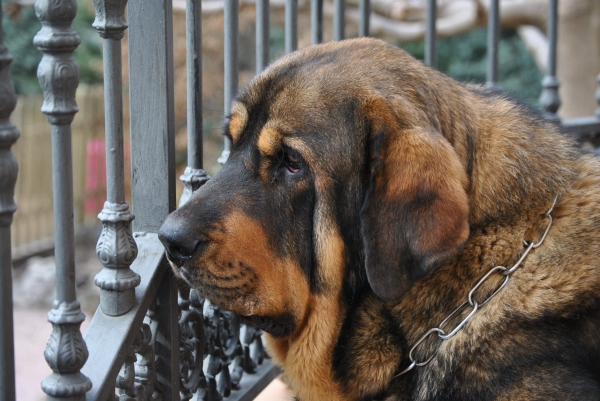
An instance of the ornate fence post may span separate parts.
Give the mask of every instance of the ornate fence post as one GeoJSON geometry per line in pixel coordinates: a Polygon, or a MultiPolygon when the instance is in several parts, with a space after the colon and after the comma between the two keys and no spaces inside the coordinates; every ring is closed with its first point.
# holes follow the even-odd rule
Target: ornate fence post
{"type": "Polygon", "coordinates": [[[73,58],[73,52],[80,43],[80,36],[69,26],[76,14],[77,5],[75,0],[52,1],[48,0],[37,0],[35,4],[36,13],[43,26],[34,39],[34,44],[44,53],[38,69],[38,76],[44,95],[44,101],[42,109],[52,127],[52,148],[55,226],[56,290],[56,299],[48,317],[53,326],[53,331],[45,352],[46,360],[54,372],[42,382],[42,387],[50,400],[66,399],[71,400],[83,400],[92,385],[89,379],[79,372],[89,355],[79,327],[85,318],[76,299],[75,288],[73,197],[73,184],[71,138],[71,123],[78,108],[74,98],[79,79],[79,69],[73,58]]]}
{"type": "Polygon", "coordinates": [[[101,288],[101,307],[103,312],[110,316],[118,316],[128,312],[135,304],[135,288],[140,282],[140,276],[134,272],[129,267],[137,255],[137,247],[131,232],[131,221],[135,218],[129,211],[129,206],[125,201],[124,178],[123,111],[122,103],[121,40],[127,27],[125,19],[125,8],[128,0],[94,0],[96,11],[96,19],[93,24],[103,39],[103,45],[105,104],[106,148],[111,150],[107,155],[107,200],[98,218],[103,222],[103,230],[97,244],[97,254],[105,268],[95,277],[95,284],[101,288]]]}
{"type": "Polygon", "coordinates": [[[13,198],[18,169],[17,162],[11,151],[11,147],[19,137],[19,130],[8,120],[16,104],[16,96],[10,75],[9,67],[12,59],[4,43],[2,27],[2,9],[0,5],[0,298],[0,305],[3,309],[0,313],[0,392],[7,401],[15,401],[15,385],[14,340],[12,303],[12,279],[11,234],[10,227],[16,207],[13,198]]]}

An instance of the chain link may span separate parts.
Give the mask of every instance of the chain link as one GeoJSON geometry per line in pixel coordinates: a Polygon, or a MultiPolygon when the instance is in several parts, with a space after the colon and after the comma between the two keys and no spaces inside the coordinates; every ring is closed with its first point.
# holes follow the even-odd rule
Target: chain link
{"type": "Polygon", "coordinates": [[[468,294],[467,300],[446,317],[437,327],[431,328],[417,340],[409,352],[410,365],[396,376],[397,377],[409,372],[417,366],[421,367],[427,365],[436,355],[441,343],[429,357],[422,362],[417,362],[413,354],[415,350],[421,344],[429,337],[435,333],[443,341],[448,340],[459,332],[477,312],[504,288],[512,275],[531,251],[531,250],[539,247],[544,242],[554,220],[550,214],[553,210],[556,204],[558,197],[556,197],[551,207],[544,215],[550,220],[545,231],[540,240],[536,243],[532,241],[524,241],[524,244],[527,248],[519,259],[510,269],[504,266],[496,266],[491,269],[472,287],[468,294]],[[483,301],[479,302],[473,299],[473,294],[495,273],[504,276],[504,279],[494,292],[483,301]],[[468,307],[473,308],[465,318],[450,331],[448,333],[442,328],[448,321],[468,307]]]}

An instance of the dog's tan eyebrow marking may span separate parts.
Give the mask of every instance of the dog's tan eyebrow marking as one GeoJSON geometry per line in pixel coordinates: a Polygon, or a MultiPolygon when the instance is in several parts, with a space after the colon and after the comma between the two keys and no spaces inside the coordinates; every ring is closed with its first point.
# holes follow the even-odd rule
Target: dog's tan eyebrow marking
{"type": "Polygon", "coordinates": [[[231,137],[233,143],[236,143],[241,135],[248,121],[248,112],[244,104],[235,100],[232,104],[231,115],[228,126],[229,128],[229,134],[231,137]]]}
{"type": "Polygon", "coordinates": [[[257,146],[262,155],[269,156],[274,156],[277,152],[281,144],[282,136],[281,132],[275,128],[271,126],[265,126],[261,131],[257,142],[257,146]]]}

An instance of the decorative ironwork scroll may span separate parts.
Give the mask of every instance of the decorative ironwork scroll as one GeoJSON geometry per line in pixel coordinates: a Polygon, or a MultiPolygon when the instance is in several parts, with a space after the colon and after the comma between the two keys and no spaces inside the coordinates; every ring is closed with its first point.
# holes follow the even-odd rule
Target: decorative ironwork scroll
{"type": "Polygon", "coordinates": [[[229,397],[232,389],[240,389],[240,381],[244,373],[255,373],[258,366],[263,362],[265,355],[261,336],[262,332],[250,326],[241,324],[239,317],[230,312],[223,311],[218,307],[202,297],[196,290],[183,287],[180,289],[179,304],[181,309],[180,326],[180,360],[181,400],[195,400],[219,401],[229,397]]]}
{"type": "Polygon", "coordinates": [[[203,363],[205,356],[205,337],[202,311],[204,300],[195,290],[182,287],[179,291],[179,305],[181,309],[181,316],[179,321],[180,327],[180,391],[182,400],[191,400],[195,393],[198,400],[203,400],[206,394],[206,388],[207,384],[203,369],[203,363]]]}
{"type": "Polygon", "coordinates": [[[84,318],[75,294],[72,150],[71,146],[71,123],[78,108],[74,98],[79,79],[79,70],[72,53],[80,43],[80,36],[70,28],[77,10],[76,0],[37,0],[35,4],[36,13],[42,24],[42,28],[34,38],[34,44],[44,53],[38,68],[38,77],[44,96],[42,109],[52,127],[52,148],[55,228],[54,232],[55,238],[56,280],[57,286],[56,299],[47,319],[53,324],[53,331],[44,355],[53,373],[43,381],[42,388],[51,399],[83,400],[92,385],[89,379],[79,371],[89,355],[80,331],[80,325],[84,318]]]}
{"type": "Polygon", "coordinates": [[[148,323],[144,323],[141,328],[130,352],[127,357],[119,375],[116,381],[116,387],[121,395],[117,398],[115,395],[115,400],[124,401],[162,401],[162,395],[157,390],[158,384],[155,363],[155,355],[154,348],[155,340],[152,329],[148,323]]]}
{"type": "Polygon", "coordinates": [[[127,27],[125,19],[125,10],[128,0],[94,0],[96,18],[93,24],[103,39],[106,136],[107,148],[113,150],[107,153],[107,193],[108,199],[98,217],[103,222],[103,230],[97,244],[97,255],[105,268],[95,277],[95,284],[101,288],[101,307],[103,312],[111,316],[118,316],[128,312],[135,304],[135,288],[140,282],[140,277],[129,268],[137,255],[137,247],[131,232],[131,221],[135,218],[129,211],[129,207],[125,201],[124,178],[123,111],[122,101],[121,48],[121,40],[127,27]]]}
{"type": "Polygon", "coordinates": [[[11,232],[10,228],[16,207],[14,200],[14,190],[16,182],[18,169],[17,162],[10,149],[19,137],[19,130],[8,120],[16,105],[16,96],[10,73],[10,66],[12,59],[5,45],[2,30],[2,10],[0,6],[0,304],[3,309],[0,314],[0,383],[2,383],[2,393],[5,400],[10,401],[15,401],[15,373],[14,350],[13,344],[14,338],[12,304],[12,277],[11,232]]]}

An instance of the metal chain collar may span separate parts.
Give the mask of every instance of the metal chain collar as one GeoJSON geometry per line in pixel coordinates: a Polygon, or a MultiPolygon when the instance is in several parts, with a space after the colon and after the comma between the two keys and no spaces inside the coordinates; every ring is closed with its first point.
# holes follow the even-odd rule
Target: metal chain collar
{"type": "Polygon", "coordinates": [[[555,207],[558,197],[556,197],[551,207],[544,215],[549,218],[549,222],[543,235],[540,240],[536,243],[532,241],[524,241],[524,246],[527,247],[520,259],[510,268],[503,266],[497,266],[488,271],[473,287],[468,294],[467,300],[446,317],[437,327],[431,328],[420,337],[409,351],[409,357],[411,364],[404,370],[394,377],[398,377],[410,371],[417,366],[421,367],[426,365],[433,359],[440,347],[440,346],[433,352],[431,356],[422,362],[418,362],[413,355],[415,349],[429,337],[435,333],[438,337],[444,341],[449,339],[456,335],[476,313],[506,286],[511,276],[521,264],[531,250],[539,247],[544,241],[548,233],[553,222],[553,218],[550,214],[555,207]],[[481,303],[473,299],[473,295],[487,280],[494,272],[505,277],[503,281],[493,293],[481,303]],[[464,309],[469,307],[472,308],[468,315],[453,329],[447,333],[442,327],[452,318],[464,309]]]}

